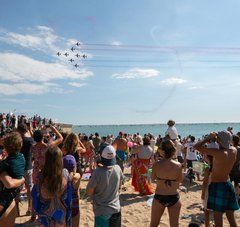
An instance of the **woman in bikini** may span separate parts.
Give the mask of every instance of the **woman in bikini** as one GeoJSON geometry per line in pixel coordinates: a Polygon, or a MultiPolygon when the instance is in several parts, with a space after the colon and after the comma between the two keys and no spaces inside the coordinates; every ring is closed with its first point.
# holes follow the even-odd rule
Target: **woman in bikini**
{"type": "Polygon", "coordinates": [[[174,144],[171,140],[167,140],[162,142],[160,149],[161,155],[164,158],[157,162],[153,166],[151,179],[152,178],[153,183],[156,179],[157,185],[152,206],[151,218],[151,222],[150,227],[157,227],[163,214],[166,207],[168,208],[170,225],[172,227],[178,227],[179,216],[181,207],[181,203],[179,199],[179,195],[178,191],[179,185],[182,180],[182,167],[180,163],[172,159],[176,153],[176,149],[174,144]]]}

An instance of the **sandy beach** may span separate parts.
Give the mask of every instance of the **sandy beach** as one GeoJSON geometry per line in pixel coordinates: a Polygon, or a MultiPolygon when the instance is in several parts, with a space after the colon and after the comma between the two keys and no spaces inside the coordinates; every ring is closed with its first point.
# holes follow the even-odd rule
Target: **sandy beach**
{"type": "MultiPolygon", "coordinates": [[[[131,182],[130,177],[124,185],[127,190],[123,190],[121,194],[122,218],[122,226],[125,227],[133,226],[144,227],[149,226],[150,222],[151,212],[151,207],[147,205],[147,201],[152,197],[148,196],[140,196],[134,192],[131,182]]],[[[180,192],[181,199],[182,203],[182,207],[180,217],[180,226],[185,227],[192,221],[199,223],[203,222],[204,218],[202,209],[201,194],[201,182],[196,182],[190,187],[190,191],[188,193],[180,192]]],[[[80,224],[81,227],[90,227],[94,226],[94,215],[92,209],[92,205],[88,198],[84,198],[80,200],[80,207],[81,211],[80,224]]],[[[29,223],[30,216],[22,216],[16,219],[16,227],[38,226],[36,223],[29,223]]],[[[169,226],[168,216],[167,209],[163,216],[161,221],[160,226],[165,227],[169,226]]],[[[85,190],[87,182],[82,180],[81,185],[81,194],[83,198],[85,190]]],[[[26,214],[26,202],[20,205],[21,215],[26,214]]],[[[237,223],[240,223],[240,212],[235,212],[237,223]]],[[[228,226],[228,224],[225,214],[224,217],[224,226],[228,226]]],[[[126,169],[126,176],[129,177],[130,175],[130,169],[126,169]]],[[[204,227],[204,224],[200,225],[204,227]]]]}

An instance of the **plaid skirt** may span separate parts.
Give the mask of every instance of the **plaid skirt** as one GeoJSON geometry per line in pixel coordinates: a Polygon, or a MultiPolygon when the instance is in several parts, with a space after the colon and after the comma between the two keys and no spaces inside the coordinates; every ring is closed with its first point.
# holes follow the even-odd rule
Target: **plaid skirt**
{"type": "Polygon", "coordinates": [[[208,197],[207,208],[214,211],[220,212],[224,213],[223,212],[230,210],[231,211],[237,210],[239,209],[236,195],[235,190],[231,182],[229,181],[225,182],[213,182],[209,184],[208,189],[208,197]]]}

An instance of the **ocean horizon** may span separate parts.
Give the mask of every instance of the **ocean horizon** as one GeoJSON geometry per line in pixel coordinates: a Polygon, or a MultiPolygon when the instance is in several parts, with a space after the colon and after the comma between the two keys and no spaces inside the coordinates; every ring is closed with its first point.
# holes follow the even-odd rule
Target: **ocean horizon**
{"type": "MultiPolygon", "coordinates": [[[[102,136],[105,136],[109,134],[113,134],[114,136],[118,135],[119,131],[123,131],[125,133],[129,134],[133,134],[138,132],[142,135],[149,133],[153,134],[155,136],[159,135],[164,136],[167,129],[167,124],[160,123],[158,124],[119,124],[97,125],[73,125],[72,130],[75,133],[84,133],[88,135],[97,132],[102,136]]],[[[222,123],[178,123],[175,125],[180,136],[185,137],[189,135],[193,135],[197,138],[201,138],[204,135],[208,134],[213,131],[220,131],[225,130],[229,127],[233,127],[233,133],[236,133],[240,131],[240,122],[226,122],[222,123]]]]}

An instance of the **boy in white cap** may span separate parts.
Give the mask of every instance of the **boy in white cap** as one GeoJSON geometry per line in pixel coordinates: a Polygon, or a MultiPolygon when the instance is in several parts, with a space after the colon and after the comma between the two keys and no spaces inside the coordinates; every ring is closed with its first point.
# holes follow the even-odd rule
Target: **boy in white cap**
{"type": "Polygon", "coordinates": [[[93,209],[95,217],[95,227],[121,227],[121,210],[119,198],[119,193],[123,178],[123,174],[120,167],[116,163],[116,151],[113,146],[107,145],[106,147],[102,146],[100,151],[101,157],[101,166],[96,169],[93,173],[87,186],[87,192],[86,190],[87,195],[92,196],[93,202],[93,209]]]}
{"type": "Polygon", "coordinates": [[[235,147],[231,146],[232,136],[230,132],[226,131],[222,131],[217,133],[217,141],[219,144],[219,149],[213,148],[205,148],[204,145],[211,140],[210,136],[194,145],[195,149],[196,149],[203,154],[209,155],[213,157],[213,165],[211,177],[211,182],[208,187],[208,195],[207,208],[214,211],[214,216],[215,226],[219,227],[223,227],[223,213],[226,212],[226,215],[231,227],[237,227],[236,221],[234,217],[234,211],[239,209],[236,196],[235,191],[233,186],[229,180],[229,174],[235,162],[237,152],[235,147]]]}

